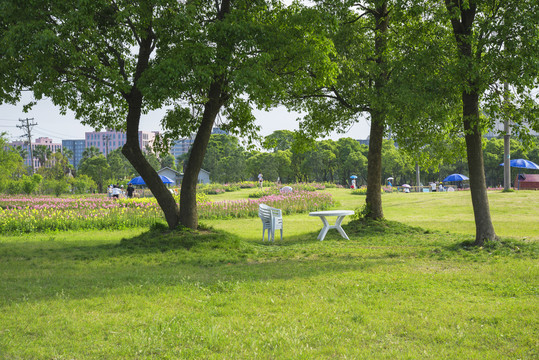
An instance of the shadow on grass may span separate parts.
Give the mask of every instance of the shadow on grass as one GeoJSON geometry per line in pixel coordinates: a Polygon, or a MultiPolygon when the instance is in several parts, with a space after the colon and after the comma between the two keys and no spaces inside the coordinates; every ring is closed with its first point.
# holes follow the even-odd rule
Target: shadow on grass
{"type": "Polygon", "coordinates": [[[527,242],[511,239],[502,238],[497,241],[489,241],[480,247],[474,244],[474,240],[467,240],[446,246],[445,249],[452,252],[460,253],[477,254],[486,253],[489,255],[503,256],[522,255],[528,256],[532,258],[539,258],[539,242],[527,242]]]}
{"type": "Polygon", "coordinates": [[[384,220],[378,220],[364,219],[354,220],[343,226],[346,233],[350,236],[361,238],[370,237],[378,237],[381,235],[386,235],[390,236],[397,235],[418,235],[431,233],[430,231],[417,227],[412,227],[396,221],[384,220]]]}
{"type": "Polygon", "coordinates": [[[420,257],[439,259],[458,257],[464,259],[485,259],[493,253],[512,256],[537,256],[537,244],[524,244],[505,241],[493,248],[480,248],[470,247],[470,242],[459,242],[445,234],[426,234],[423,230],[398,223],[387,222],[352,222],[344,227],[352,241],[340,238],[336,232],[329,235],[324,242],[314,240],[317,232],[304,234],[287,239],[281,243],[256,243],[243,241],[233,234],[204,227],[194,232],[186,229],[173,231],[157,227],[136,236],[105,244],[95,240],[65,241],[32,241],[0,243],[0,307],[14,303],[52,299],[60,296],[72,299],[84,299],[110,295],[116,293],[137,293],[143,288],[150,292],[173,286],[200,286],[213,288],[220,283],[260,282],[313,277],[351,271],[371,273],[373,268],[383,268],[383,272],[391,272],[393,267],[402,264],[403,258],[420,257]],[[415,236],[415,243],[410,247],[406,242],[415,236]],[[433,237],[443,239],[436,242],[431,241],[433,237]]]}
{"type": "MultiPolygon", "coordinates": [[[[309,278],[327,274],[351,271],[365,271],[370,267],[391,266],[399,261],[392,256],[381,254],[377,258],[362,259],[352,256],[338,256],[327,250],[324,254],[317,252],[319,242],[314,243],[307,253],[275,246],[261,246],[243,241],[235,235],[222,231],[204,228],[196,231],[184,230],[171,231],[156,227],[137,236],[126,238],[114,243],[103,244],[98,241],[86,240],[69,242],[57,241],[33,241],[0,243],[0,307],[14,303],[52,299],[59,297],[71,299],[86,299],[118,293],[138,292],[140,288],[154,288],[156,292],[164,287],[193,284],[210,287],[220,282],[261,282],[279,279],[309,278]]],[[[306,244],[306,236],[290,241],[297,244],[306,244]]]]}

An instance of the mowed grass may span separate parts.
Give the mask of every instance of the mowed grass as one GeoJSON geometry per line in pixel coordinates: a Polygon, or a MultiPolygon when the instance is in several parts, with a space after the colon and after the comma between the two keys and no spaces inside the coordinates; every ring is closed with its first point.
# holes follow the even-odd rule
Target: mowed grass
{"type": "MultiPolygon", "coordinates": [[[[261,242],[260,219],[248,219],[205,222],[205,227],[196,233],[141,229],[123,231],[58,233],[2,237],[0,243],[0,358],[13,359],[344,359],[533,359],[539,358],[538,229],[539,214],[535,210],[539,192],[490,194],[492,211],[497,233],[504,236],[500,244],[479,249],[468,246],[474,237],[473,218],[469,193],[437,194],[388,194],[383,196],[385,216],[402,222],[345,222],[350,241],[341,238],[331,229],[323,243],[315,240],[322,222],[305,214],[285,217],[284,240],[273,243],[261,242]],[[528,225],[519,227],[510,208],[514,205],[525,214],[528,225]],[[468,220],[472,222],[471,231],[466,230],[468,220]],[[430,221],[435,214],[440,221],[430,221]]],[[[339,209],[351,209],[363,205],[364,197],[349,195],[349,190],[329,189],[340,203],[339,209]]]]}

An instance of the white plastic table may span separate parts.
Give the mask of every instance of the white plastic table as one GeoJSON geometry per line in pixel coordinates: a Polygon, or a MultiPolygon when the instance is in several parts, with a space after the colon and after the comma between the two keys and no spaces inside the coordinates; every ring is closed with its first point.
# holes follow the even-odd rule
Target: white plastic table
{"type": "Polygon", "coordinates": [[[354,214],[354,210],[330,210],[328,211],[324,211],[310,212],[308,216],[318,216],[322,221],[324,225],[317,238],[321,241],[324,239],[329,229],[336,229],[341,235],[345,239],[349,240],[347,235],[342,228],[341,224],[345,216],[354,214]],[[326,218],[329,216],[337,216],[337,219],[335,225],[330,225],[326,218]]]}

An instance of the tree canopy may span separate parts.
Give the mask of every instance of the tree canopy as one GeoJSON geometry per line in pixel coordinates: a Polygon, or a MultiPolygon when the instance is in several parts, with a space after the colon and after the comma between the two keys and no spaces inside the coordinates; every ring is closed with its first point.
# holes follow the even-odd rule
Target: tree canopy
{"type": "Polygon", "coordinates": [[[256,134],[251,108],[267,108],[284,89],[278,76],[293,76],[297,81],[287,82],[287,86],[302,86],[302,82],[320,82],[332,77],[334,69],[328,55],[333,45],[316,34],[317,27],[324,26],[317,18],[317,13],[297,6],[284,8],[279,1],[189,1],[149,0],[141,2],[99,0],[91,2],[48,0],[39,3],[3,0],[1,20],[2,38],[1,68],[12,68],[1,81],[2,100],[18,99],[23,88],[31,88],[37,100],[47,95],[64,111],[70,108],[82,122],[98,129],[105,127],[126,130],[128,140],[122,151],[155,195],[171,229],[179,223],[194,228],[198,225],[195,194],[197,178],[215,118],[221,111],[227,120],[226,130],[256,134]],[[166,147],[168,140],[197,133],[185,172],[179,209],[153,168],[144,157],[138,143],[138,133],[141,113],[174,103],[174,109],[162,121],[164,133],[157,144],[166,147]]]}

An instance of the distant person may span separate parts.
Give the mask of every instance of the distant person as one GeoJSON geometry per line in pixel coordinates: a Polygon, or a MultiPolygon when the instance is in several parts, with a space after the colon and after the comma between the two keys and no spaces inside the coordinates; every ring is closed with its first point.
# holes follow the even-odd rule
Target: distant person
{"type": "Polygon", "coordinates": [[[263,185],[263,177],[262,173],[259,173],[258,178],[260,188],[262,189],[263,185]]]}
{"type": "Polygon", "coordinates": [[[114,185],[109,185],[107,188],[107,194],[108,198],[112,198],[113,186],[114,185]]]}
{"type": "Polygon", "coordinates": [[[443,187],[442,183],[440,183],[439,188],[439,192],[443,192],[444,191],[444,187],[443,187]]]}
{"type": "Polygon", "coordinates": [[[135,190],[132,184],[128,184],[127,191],[127,197],[129,198],[133,198],[133,195],[135,190]]]}
{"type": "Polygon", "coordinates": [[[431,185],[431,190],[432,192],[436,192],[436,184],[437,183],[433,182],[429,185],[431,185]]]}
{"type": "Polygon", "coordinates": [[[121,189],[117,186],[119,185],[114,185],[112,189],[112,198],[117,199],[118,199],[121,193],[121,189]]]}

